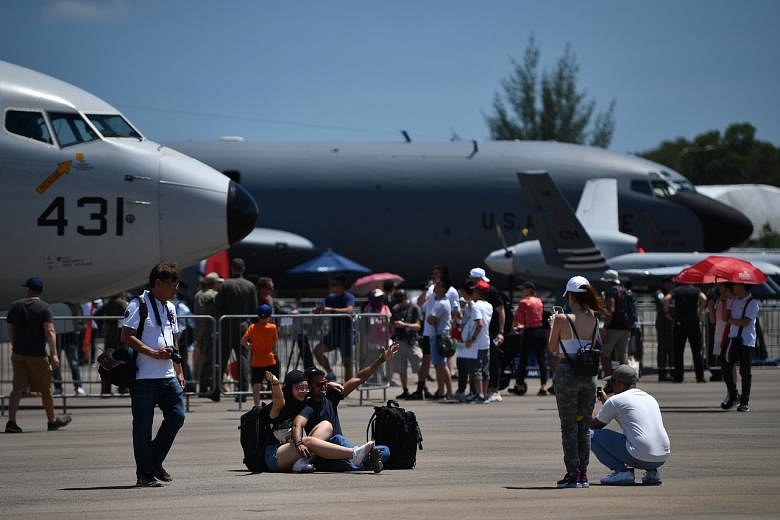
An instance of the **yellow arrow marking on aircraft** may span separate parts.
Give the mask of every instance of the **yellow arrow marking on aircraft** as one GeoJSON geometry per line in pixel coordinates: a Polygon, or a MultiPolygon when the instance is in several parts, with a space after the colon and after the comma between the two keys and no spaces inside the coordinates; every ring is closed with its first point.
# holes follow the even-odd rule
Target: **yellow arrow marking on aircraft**
{"type": "Polygon", "coordinates": [[[36,188],[36,193],[41,194],[44,192],[52,185],[63,175],[69,173],[71,167],[72,161],[68,160],[60,163],[54,172],[36,188]]]}

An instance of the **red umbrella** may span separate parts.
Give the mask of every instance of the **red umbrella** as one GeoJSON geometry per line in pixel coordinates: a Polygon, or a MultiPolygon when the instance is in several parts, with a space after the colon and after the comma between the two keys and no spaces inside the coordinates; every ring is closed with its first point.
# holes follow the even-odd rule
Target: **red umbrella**
{"type": "Polygon", "coordinates": [[[713,255],[681,271],[675,278],[678,283],[699,284],[726,282],[749,284],[762,284],[766,282],[767,278],[764,273],[750,262],[738,258],[723,256],[717,256],[713,255]]]}
{"type": "Polygon", "coordinates": [[[404,280],[402,277],[396,274],[384,272],[386,273],[376,273],[361,277],[354,282],[350,289],[353,293],[360,296],[368,294],[371,290],[379,288],[382,289],[385,281],[392,281],[396,285],[400,285],[404,280]]]}

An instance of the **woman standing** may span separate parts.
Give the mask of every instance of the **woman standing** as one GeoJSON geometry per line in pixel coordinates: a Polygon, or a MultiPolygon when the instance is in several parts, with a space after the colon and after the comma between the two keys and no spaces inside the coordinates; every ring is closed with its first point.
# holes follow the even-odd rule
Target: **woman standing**
{"type": "Polygon", "coordinates": [[[572,312],[568,314],[556,314],[551,317],[551,331],[548,347],[549,353],[560,361],[555,374],[555,393],[561,426],[562,440],[566,473],[557,484],[557,488],[589,488],[587,473],[590,451],[589,427],[596,398],[596,377],[575,375],[572,363],[579,349],[600,343],[596,313],[604,313],[603,302],[586,278],[577,275],[568,280],[564,296],[572,312]]]}
{"type": "Polygon", "coordinates": [[[525,382],[525,378],[529,357],[532,352],[535,356],[539,370],[540,389],[536,395],[543,396],[548,395],[545,388],[547,381],[547,366],[545,354],[545,345],[547,341],[546,332],[543,326],[543,305],[541,299],[537,297],[535,285],[531,282],[525,282],[522,286],[521,298],[513,320],[513,331],[521,336],[520,362],[516,374],[516,382],[514,392],[518,395],[524,395],[527,391],[527,386],[525,382]]]}

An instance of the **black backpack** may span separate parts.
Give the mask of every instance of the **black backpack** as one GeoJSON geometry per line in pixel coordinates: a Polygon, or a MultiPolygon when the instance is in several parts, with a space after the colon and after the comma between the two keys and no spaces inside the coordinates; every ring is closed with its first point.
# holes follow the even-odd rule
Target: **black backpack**
{"type": "Polygon", "coordinates": [[[633,293],[619,286],[616,291],[616,296],[615,311],[610,324],[610,328],[629,329],[633,328],[637,320],[636,300],[633,293]]]}
{"type": "Polygon", "coordinates": [[[366,432],[368,441],[370,430],[370,437],[379,445],[387,445],[390,450],[390,459],[383,465],[387,469],[413,469],[416,464],[417,449],[423,450],[422,443],[423,439],[415,413],[399,407],[399,403],[393,400],[387,400],[387,406],[374,407],[374,412],[368,424],[366,432]]]}
{"type": "Polygon", "coordinates": [[[265,448],[272,434],[271,429],[270,411],[273,403],[269,403],[264,405],[254,407],[240,417],[240,441],[244,455],[243,462],[250,471],[255,472],[261,472],[269,470],[265,463],[265,448]]]}
{"type": "MultiPolygon", "coordinates": [[[[104,352],[99,355],[97,359],[98,365],[98,371],[102,382],[123,388],[127,388],[133,385],[136,379],[137,373],[136,359],[137,355],[136,351],[130,352],[125,348],[119,348],[109,352],[104,352]]],[[[141,338],[143,333],[145,322],[148,316],[148,309],[145,301],[143,295],[134,297],[139,300],[139,325],[136,333],[136,337],[141,338]]]]}

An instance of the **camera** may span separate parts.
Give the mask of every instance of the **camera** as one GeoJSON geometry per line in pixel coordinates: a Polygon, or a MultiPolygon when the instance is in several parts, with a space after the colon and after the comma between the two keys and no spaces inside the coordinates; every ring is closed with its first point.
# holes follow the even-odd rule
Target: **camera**
{"type": "Polygon", "coordinates": [[[175,363],[178,364],[182,364],[183,360],[180,354],[175,350],[172,351],[170,359],[175,363]]]}

